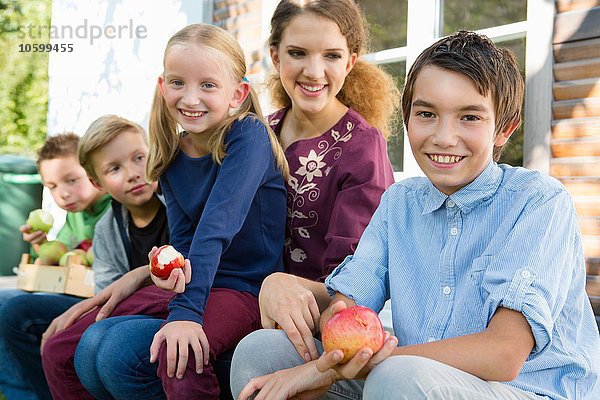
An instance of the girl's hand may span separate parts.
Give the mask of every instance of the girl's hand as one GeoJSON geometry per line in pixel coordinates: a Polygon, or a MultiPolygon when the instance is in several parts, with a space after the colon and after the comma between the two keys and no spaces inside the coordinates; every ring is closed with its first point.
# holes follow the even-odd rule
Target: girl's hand
{"type": "MultiPolygon", "coordinates": [[[[190,262],[187,258],[184,263],[184,269],[178,268],[173,269],[167,279],[162,279],[150,274],[151,279],[156,286],[162,289],[179,293],[183,293],[185,290],[185,285],[191,281],[191,266],[190,262]]],[[[149,258],[149,263],[154,254],[158,249],[155,245],[151,250],[148,256],[149,258]]]]}
{"type": "Polygon", "coordinates": [[[209,354],[209,343],[201,325],[195,322],[189,321],[174,321],[166,324],[156,333],[150,348],[150,362],[154,363],[158,358],[162,343],[166,342],[167,350],[167,374],[171,379],[175,376],[179,379],[183,378],[187,366],[189,355],[189,347],[191,347],[194,353],[196,364],[196,371],[198,374],[202,373],[204,365],[208,364],[209,354]]]}
{"type": "Polygon", "coordinates": [[[23,225],[18,228],[22,234],[23,240],[32,244],[33,245],[39,245],[47,241],[46,233],[42,231],[31,231],[31,225],[23,225]]]}
{"type": "Polygon", "coordinates": [[[318,358],[319,356],[314,339],[318,326],[320,315],[318,304],[312,292],[301,285],[294,276],[282,273],[275,273],[268,276],[263,282],[259,295],[259,304],[263,329],[273,329],[279,327],[283,329],[301,357],[307,362],[318,358]]]}

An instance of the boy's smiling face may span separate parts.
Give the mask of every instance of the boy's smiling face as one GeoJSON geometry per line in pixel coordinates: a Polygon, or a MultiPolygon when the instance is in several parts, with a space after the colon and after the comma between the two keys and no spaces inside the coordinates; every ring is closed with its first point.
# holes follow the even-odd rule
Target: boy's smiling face
{"type": "Polygon", "coordinates": [[[412,151],[419,166],[436,187],[445,194],[450,195],[473,181],[486,167],[492,160],[494,146],[504,145],[514,130],[512,126],[495,136],[496,120],[494,102],[489,94],[485,96],[479,93],[473,81],[463,74],[433,66],[425,66],[418,75],[415,81],[410,114],[407,130],[412,151]]]}

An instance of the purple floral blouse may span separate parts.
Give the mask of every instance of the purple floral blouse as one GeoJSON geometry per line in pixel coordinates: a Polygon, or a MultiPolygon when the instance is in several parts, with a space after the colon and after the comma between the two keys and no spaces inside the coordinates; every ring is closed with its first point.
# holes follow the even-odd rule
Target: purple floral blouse
{"type": "MultiPolygon", "coordinates": [[[[286,183],[287,193],[287,218],[284,257],[286,272],[313,280],[323,280],[348,255],[353,254],[359,239],[378,205],[382,194],[394,181],[392,168],[387,153],[386,142],[379,130],[369,125],[363,117],[351,109],[330,129],[318,137],[296,141],[289,146],[285,152],[291,174],[286,183]]],[[[269,116],[270,127],[279,135],[287,109],[282,109],[269,116]]]]}

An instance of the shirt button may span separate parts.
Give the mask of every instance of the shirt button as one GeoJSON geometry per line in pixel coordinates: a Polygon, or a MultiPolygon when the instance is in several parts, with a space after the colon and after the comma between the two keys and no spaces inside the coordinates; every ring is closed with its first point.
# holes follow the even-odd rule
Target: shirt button
{"type": "Polygon", "coordinates": [[[451,292],[451,288],[449,286],[445,286],[443,289],[443,294],[445,295],[449,295],[451,292]]]}
{"type": "Polygon", "coordinates": [[[455,206],[455,202],[453,200],[449,199],[447,202],[447,206],[450,208],[451,208],[455,206]]]}
{"type": "Polygon", "coordinates": [[[452,227],[454,228],[451,228],[450,232],[452,236],[456,236],[458,233],[458,229],[456,227],[452,227]]]}
{"type": "Polygon", "coordinates": [[[525,270],[521,271],[521,274],[522,278],[529,278],[531,276],[531,272],[528,270],[525,270]]]}
{"type": "Polygon", "coordinates": [[[426,340],[430,343],[435,341],[437,340],[433,337],[430,337],[426,340]]]}

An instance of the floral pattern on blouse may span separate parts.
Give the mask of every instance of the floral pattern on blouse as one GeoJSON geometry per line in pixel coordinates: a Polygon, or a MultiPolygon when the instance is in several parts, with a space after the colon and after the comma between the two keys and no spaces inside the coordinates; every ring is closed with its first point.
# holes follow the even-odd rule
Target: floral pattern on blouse
{"type": "MultiPolygon", "coordinates": [[[[328,175],[332,168],[331,164],[342,156],[343,150],[339,143],[345,143],[352,139],[352,132],[355,126],[351,121],[347,121],[342,132],[332,129],[327,134],[321,135],[316,147],[311,149],[305,156],[297,156],[301,166],[289,177],[287,182],[292,191],[288,190],[287,227],[289,235],[285,241],[286,250],[290,255],[291,260],[300,264],[308,257],[302,248],[293,246],[291,238],[295,233],[302,238],[311,239],[311,228],[317,225],[319,221],[319,213],[312,208],[306,215],[301,209],[307,202],[317,202],[321,192],[318,179],[328,175]]],[[[280,119],[273,119],[268,123],[273,127],[279,125],[280,119]]]]}

